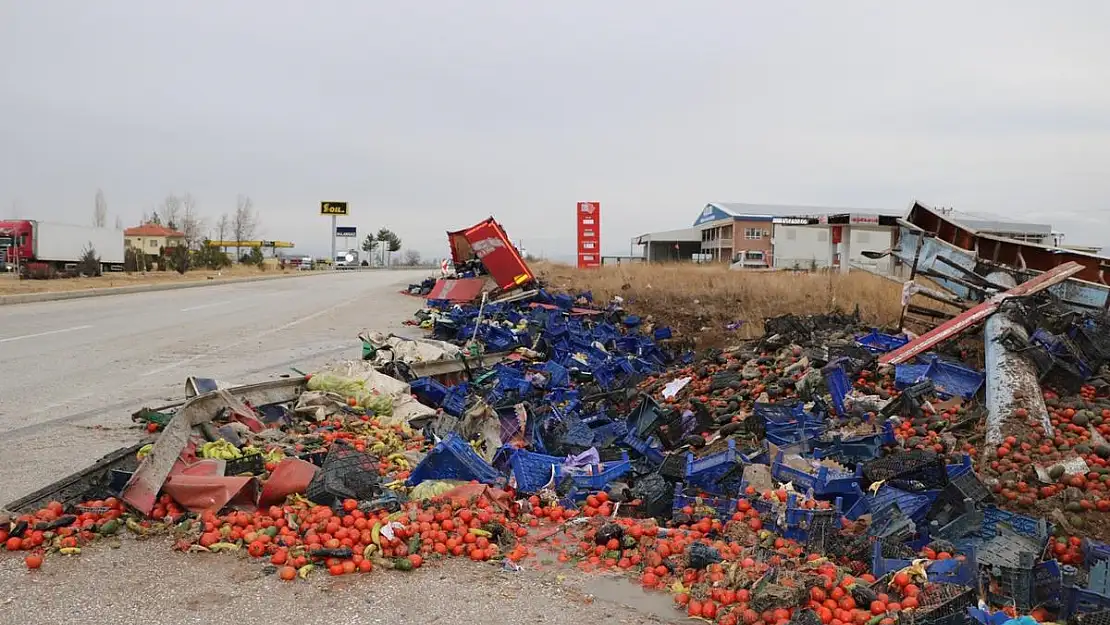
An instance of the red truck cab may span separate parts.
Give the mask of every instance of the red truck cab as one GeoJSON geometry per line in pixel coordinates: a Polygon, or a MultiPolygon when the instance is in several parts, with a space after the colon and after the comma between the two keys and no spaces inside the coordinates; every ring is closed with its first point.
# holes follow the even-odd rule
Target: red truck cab
{"type": "Polygon", "coordinates": [[[0,222],[0,238],[10,238],[12,242],[10,247],[3,248],[4,254],[1,260],[6,263],[20,264],[33,261],[33,245],[32,222],[27,220],[9,220],[0,222]]]}

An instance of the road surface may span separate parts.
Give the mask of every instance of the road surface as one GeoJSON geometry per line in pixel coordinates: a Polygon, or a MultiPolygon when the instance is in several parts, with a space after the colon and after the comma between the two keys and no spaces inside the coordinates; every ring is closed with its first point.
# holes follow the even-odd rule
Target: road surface
{"type": "Polygon", "coordinates": [[[105,454],[140,438],[129,417],[136,409],[183,398],[185,377],[194,375],[238,383],[260,382],[290,372],[290,366],[308,371],[330,361],[361,356],[356,334],[366,328],[415,336],[413,328],[401,325],[419,306],[421,301],[398,293],[401,288],[426,276],[426,270],[349,272],[309,277],[0,307],[0,506],[84,467],[105,454]]]}

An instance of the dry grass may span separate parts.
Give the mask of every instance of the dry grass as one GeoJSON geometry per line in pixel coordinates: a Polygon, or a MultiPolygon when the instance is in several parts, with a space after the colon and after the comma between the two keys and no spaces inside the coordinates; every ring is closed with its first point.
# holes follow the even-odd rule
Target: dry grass
{"type": "Polygon", "coordinates": [[[844,275],[836,273],[797,273],[786,271],[733,271],[721,265],[673,264],[629,264],[603,267],[593,270],[580,270],[566,265],[539,263],[533,268],[554,288],[571,292],[590,290],[597,301],[607,301],[617,294],[624,298],[626,308],[639,315],[652,317],[689,335],[699,334],[699,344],[716,344],[732,338],[749,338],[762,335],[762,319],[789,313],[802,315],[828,312],[836,308],[850,313],[858,306],[861,316],[866,322],[879,326],[895,324],[900,313],[900,285],[860,270],[844,275]],[[744,321],[740,330],[731,333],[724,326],[737,321],[744,321]]]}
{"type": "Polygon", "coordinates": [[[181,275],[174,271],[138,273],[108,273],[100,277],[45,280],[19,280],[16,276],[9,274],[0,274],[0,295],[10,295],[52,292],[63,292],[153,284],[179,283],[260,276],[303,275],[295,271],[284,271],[269,267],[264,272],[255,267],[243,266],[234,266],[219,271],[205,270],[194,270],[181,275]]]}

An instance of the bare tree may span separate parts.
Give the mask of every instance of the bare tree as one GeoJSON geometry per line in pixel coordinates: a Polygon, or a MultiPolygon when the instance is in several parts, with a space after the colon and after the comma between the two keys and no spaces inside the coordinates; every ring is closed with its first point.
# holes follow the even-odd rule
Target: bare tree
{"type": "Polygon", "coordinates": [[[253,208],[253,202],[249,196],[244,195],[240,195],[237,200],[237,206],[231,221],[231,225],[232,233],[236,241],[236,259],[241,258],[241,245],[243,241],[251,240],[255,234],[258,223],[258,218],[253,208]]]}
{"type": "Polygon", "coordinates": [[[185,237],[186,246],[190,249],[197,249],[203,238],[203,232],[206,226],[205,219],[198,214],[196,198],[187,192],[179,198],[181,209],[181,222],[177,225],[185,237]]]}
{"type": "Polygon", "coordinates": [[[124,226],[123,221],[121,216],[117,215],[115,218],[115,229],[118,230],[124,230],[124,226]]]}
{"type": "Polygon", "coordinates": [[[224,241],[229,233],[231,228],[231,221],[227,213],[223,213],[217,221],[216,226],[217,236],[217,240],[224,241]]]}
{"type": "Polygon", "coordinates": [[[102,190],[98,189],[95,196],[94,217],[94,226],[98,228],[104,228],[107,224],[107,204],[102,190]]]}
{"type": "Polygon", "coordinates": [[[172,229],[179,229],[182,225],[182,214],[183,208],[182,203],[182,199],[174,194],[170,194],[164,199],[159,213],[162,221],[166,226],[172,229]]]}
{"type": "Polygon", "coordinates": [[[419,251],[414,249],[410,249],[405,251],[404,258],[404,264],[410,266],[416,266],[420,264],[421,260],[421,255],[419,251]]]}

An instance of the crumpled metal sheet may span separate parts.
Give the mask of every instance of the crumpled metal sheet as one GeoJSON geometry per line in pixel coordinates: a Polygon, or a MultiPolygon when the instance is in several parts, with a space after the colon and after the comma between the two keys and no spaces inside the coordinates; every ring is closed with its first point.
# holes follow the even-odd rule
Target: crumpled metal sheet
{"type": "Polygon", "coordinates": [[[258,499],[259,508],[282,503],[288,495],[304,493],[319,469],[315,464],[296,458],[286,458],[279,463],[266,482],[258,499]]]}
{"type": "Polygon", "coordinates": [[[237,477],[178,474],[169,476],[161,490],[189,511],[197,513],[209,510],[216,512],[226,507],[234,507],[248,509],[254,509],[258,491],[258,481],[253,477],[237,477]]]}

